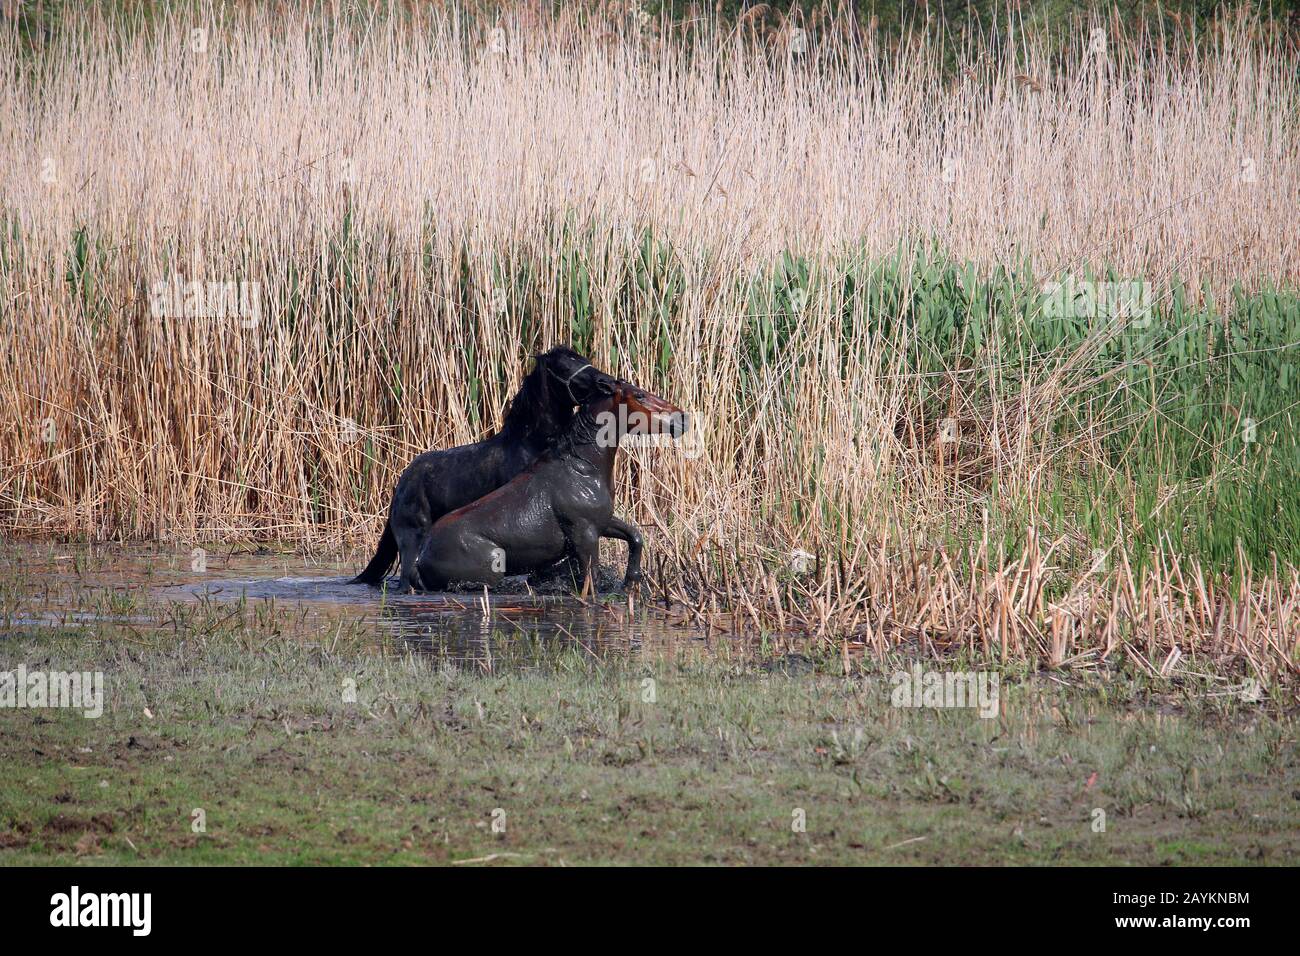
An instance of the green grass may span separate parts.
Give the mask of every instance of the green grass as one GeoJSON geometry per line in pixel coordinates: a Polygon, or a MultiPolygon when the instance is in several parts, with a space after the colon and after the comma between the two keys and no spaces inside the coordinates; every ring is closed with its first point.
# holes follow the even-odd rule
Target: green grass
{"type": "Polygon", "coordinates": [[[1274,560],[1300,563],[1300,293],[1290,289],[1234,290],[1227,301],[1217,302],[1207,289],[1195,297],[1178,279],[1159,285],[1098,268],[1071,275],[1037,275],[1030,264],[984,271],[932,249],[902,250],[890,260],[851,257],[820,270],[789,254],[751,281],[745,343],[755,381],[774,362],[793,362],[792,383],[799,376],[801,311],[819,305],[840,313],[845,361],[855,347],[878,356],[881,366],[910,384],[901,432],[917,436],[927,452],[943,420],[955,415],[961,430],[959,460],[987,452],[994,437],[985,429],[994,409],[1029,409],[1039,420],[1029,440],[1052,453],[1033,498],[1004,498],[997,473],[977,468],[965,473],[967,490],[986,491],[1013,550],[1032,516],[1048,521],[1054,532],[1077,532],[1092,549],[1122,544],[1138,566],[1163,549],[1221,569],[1236,570],[1240,548],[1249,563],[1263,569],[1274,560]],[[1104,303],[1089,306],[1083,289],[1146,284],[1150,314],[1128,317],[1104,303]],[[1043,288],[1052,282],[1065,282],[1067,307],[1052,305],[1043,288]]]}
{"type": "Polygon", "coordinates": [[[240,623],[209,628],[190,620],[182,640],[110,628],[10,637],[0,643],[0,666],[103,669],[110,697],[103,717],[93,721],[66,711],[0,710],[0,863],[449,863],[489,858],[504,864],[807,863],[1295,863],[1300,789],[1294,720],[1268,705],[1246,705],[1198,686],[1152,686],[1120,673],[1094,685],[1004,675],[1002,717],[983,721],[972,712],[891,708],[891,664],[840,677],[835,662],[745,660],[687,654],[671,659],[594,658],[585,651],[555,652],[500,674],[439,665],[428,658],[283,637],[243,616],[240,623]],[[342,689],[355,679],[358,701],[346,704],[342,689]],[[1093,832],[1096,809],[1105,811],[1106,832],[1093,832]],[[193,810],[203,809],[207,828],[194,832],[193,810]],[[791,830],[798,809],[806,816],[806,832],[791,830]],[[655,680],[654,702],[646,702],[646,679],[655,680]]]}

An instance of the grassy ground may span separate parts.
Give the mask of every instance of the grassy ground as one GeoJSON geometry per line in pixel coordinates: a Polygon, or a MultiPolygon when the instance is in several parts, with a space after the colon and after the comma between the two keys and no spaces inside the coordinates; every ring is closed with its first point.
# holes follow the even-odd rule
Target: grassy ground
{"type": "Polygon", "coordinates": [[[260,632],[246,617],[235,625],[197,622],[178,635],[97,629],[8,635],[0,640],[0,668],[103,669],[108,701],[99,720],[65,710],[0,709],[0,863],[348,864],[1036,863],[1161,864],[1294,863],[1300,843],[1300,769],[1294,720],[1265,702],[1252,704],[1192,687],[1152,686],[1116,672],[1095,685],[1004,675],[1001,717],[981,720],[973,710],[905,710],[890,706],[892,666],[857,665],[846,679],[839,663],[798,657],[741,661],[687,651],[668,658],[599,658],[582,650],[560,652],[503,673],[435,663],[428,656],[373,651],[348,638],[312,642],[277,636],[264,617],[260,632]],[[356,680],[356,703],[344,702],[347,680],[356,680]],[[791,827],[802,809],[807,832],[791,827]]]}

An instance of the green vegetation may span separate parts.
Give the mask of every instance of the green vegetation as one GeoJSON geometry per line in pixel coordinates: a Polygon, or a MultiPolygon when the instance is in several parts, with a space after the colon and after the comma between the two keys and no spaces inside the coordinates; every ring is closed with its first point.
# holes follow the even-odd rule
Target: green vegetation
{"type": "MultiPolygon", "coordinates": [[[[1114,0],[1108,3],[1090,3],[1077,0],[1020,0],[1012,7],[1004,0],[867,0],[850,4],[815,0],[775,0],[759,3],[749,0],[634,0],[624,5],[628,20],[638,22],[642,13],[653,23],[663,18],[678,26],[716,15],[722,23],[744,22],[759,33],[779,32],[788,22],[815,26],[832,17],[870,29],[895,42],[908,35],[947,41],[954,50],[963,37],[981,37],[994,43],[1009,30],[1062,46],[1078,40],[1081,24],[1104,21],[1128,31],[1148,30],[1155,37],[1169,39],[1180,35],[1203,36],[1220,20],[1243,12],[1282,29],[1296,29],[1299,22],[1293,7],[1282,0],[1114,0]]],[[[14,24],[28,46],[44,44],[85,4],[79,0],[18,0],[13,6],[14,24]]],[[[124,28],[147,26],[162,13],[206,8],[197,0],[95,0],[104,14],[122,21],[124,28]]],[[[365,5],[340,9],[329,3],[308,1],[301,5],[337,11],[342,19],[368,19],[377,15],[415,18],[421,5],[394,4],[387,9],[365,5]]],[[[456,5],[469,22],[492,23],[515,6],[512,0],[462,0],[456,5]]],[[[611,6],[591,0],[552,0],[550,9],[559,16],[586,10],[593,13],[611,6]]]]}
{"type": "MultiPolygon", "coordinates": [[[[985,484],[991,498],[999,492],[999,475],[988,454],[1022,423],[1006,412],[1013,408],[1031,423],[1024,440],[1044,450],[1046,462],[1037,500],[1022,501],[1025,513],[1051,518],[1054,531],[1074,533],[1092,548],[1109,549],[1118,542],[1137,563],[1161,549],[1198,558],[1214,568],[1233,569],[1240,548],[1255,567],[1300,560],[1300,294],[1268,288],[1249,295],[1238,287],[1221,305],[1207,289],[1195,299],[1178,279],[1161,288],[1105,269],[1043,280],[1026,267],[981,273],[971,264],[956,264],[940,255],[903,253],[895,259],[826,270],[830,308],[842,313],[847,342],[862,319],[869,333],[857,339],[862,348],[884,349],[880,364],[915,383],[901,430],[928,448],[949,421],[953,480],[985,484]]],[[[771,296],[753,303],[747,338],[756,366],[785,358],[781,345],[797,330],[798,314],[789,305],[792,291],[808,280],[792,272],[788,260],[772,272],[771,296]]]]}
{"type": "MultiPolygon", "coordinates": [[[[891,674],[903,661],[836,674],[840,663],[795,657],[709,658],[699,653],[633,658],[556,650],[485,673],[482,660],[457,668],[397,650],[376,654],[339,635],[286,636],[270,620],[223,613],[191,622],[182,639],[108,626],[14,635],[0,642],[0,666],[104,670],[109,703],[97,721],[63,710],[0,710],[0,863],[542,863],[1288,863],[1296,859],[1298,765],[1294,721],[1206,686],[1152,684],[1133,674],[1059,683],[1004,677],[1002,716],[986,721],[969,710],[911,710],[890,706],[891,674]],[[357,703],[343,701],[349,680],[356,681],[357,703]],[[802,810],[807,832],[792,829],[802,810]]],[[[507,662],[520,640],[500,634],[497,647],[507,662]]]]}
{"type": "MultiPolygon", "coordinates": [[[[888,428],[909,447],[915,467],[928,471],[938,457],[950,494],[976,502],[998,501],[996,516],[1014,553],[1028,526],[1046,521],[1047,533],[1076,539],[1084,555],[1117,548],[1138,566],[1162,550],[1229,572],[1239,570],[1239,553],[1256,569],[1300,561],[1300,294],[1292,289],[1233,290],[1220,301],[1210,288],[1190,289],[1177,277],[1160,285],[1104,267],[1084,267],[1074,274],[1037,274],[1030,263],[987,269],[955,260],[940,249],[903,246],[891,258],[852,253],[826,263],[793,252],[739,280],[730,300],[744,303],[735,385],[736,407],[752,408],[770,399],[783,404],[788,434],[764,440],[801,447],[799,399],[807,381],[825,373],[821,353],[808,344],[829,329],[843,373],[873,365],[899,416],[888,428]],[[1033,466],[1037,481],[1020,481],[1033,466]]],[[[608,294],[641,329],[672,331],[639,338],[666,366],[688,315],[687,276],[705,271],[709,253],[690,255],[647,233],[637,235],[632,256],[608,294]]],[[[591,334],[590,264],[611,258],[598,238],[560,229],[558,285],[570,340],[584,345],[591,334]]],[[[980,530],[977,510],[950,521],[949,539],[964,543],[980,530]]],[[[495,271],[527,273],[532,251],[501,252],[495,271]]],[[[819,499],[817,457],[804,451],[812,466],[793,506],[819,499]]],[[[526,291],[507,300],[511,311],[525,315],[549,307],[526,291]]],[[[614,348],[615,365],[639,364],[637,334],[629,327],[628,346],[614,348]]],[[[460,288],[465,312],[487,293],[468,281],[460,288]]],[[[469,393],[471,414],[481,389],[469,393]]]]}

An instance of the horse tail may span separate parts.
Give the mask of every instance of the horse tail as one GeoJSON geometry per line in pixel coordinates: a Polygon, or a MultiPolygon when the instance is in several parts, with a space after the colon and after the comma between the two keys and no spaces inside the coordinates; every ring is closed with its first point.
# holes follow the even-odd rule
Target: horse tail
{"type": "Polygon", "coordinates": [[[366,584],[374,586],[381,584],[398,555],[398,550],[390,522],[386,520],[384,529],[374,556],[364,570],[349,582],[355,584],[366,584]]]}

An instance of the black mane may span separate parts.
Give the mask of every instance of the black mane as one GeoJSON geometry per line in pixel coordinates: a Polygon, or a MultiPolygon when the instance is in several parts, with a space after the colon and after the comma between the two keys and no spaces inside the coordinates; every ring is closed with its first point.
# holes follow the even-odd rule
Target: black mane
{"type": "Polygon", "coordinates": [[[504,416],[500,434],[516,438],[521,438],[534,434],[549,441],[569,427],[574,417],[573,406],[562,385],[548,369],[548,363],[566,352],[584,362],[578,354],[564,347],[557,347],[537,357],[533,368],[525,377],[520,388],[511,401],[504,416]]]}

